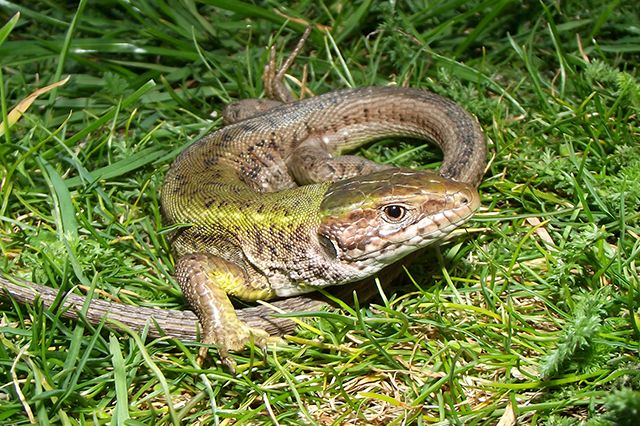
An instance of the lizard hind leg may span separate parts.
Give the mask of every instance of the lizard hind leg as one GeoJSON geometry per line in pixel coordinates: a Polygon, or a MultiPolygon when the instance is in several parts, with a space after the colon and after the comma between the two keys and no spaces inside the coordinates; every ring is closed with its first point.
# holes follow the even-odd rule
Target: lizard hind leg
{"type": "MultiPolygon", "coordinates": [[[[292,52],[287,58],[280,69],[277,69],[276,60],[276,47],[275,42],[271,47],[269,54],[269,61],[265,67],[262,78],[264,83],[267,94],[270,99],[284,103],[291,103],[297,101],[291,92],[290,93],[283,82],[283,78],[297,56],[302,50],[313,28],[312,26],[308,26],[292,52]]],[[[304,76],[302,82],[302,89],[300,98],[302,99],[305,95],[307,70],[305,64],[304,71],[304,76]]]]}
{"type": "MultiPolygon", "coordinates": [[[[263,330],[248,327],[237,318],[234,308],[227,294],[236,291],[244,292],[245,280],[245,274],[240,267],[217,256],[206,253],[194,253],[182,256],[177,261],[175,267],[175,278],[199,319],[201,327],[201,335],[200,339],[202,343],[217,345],[220,359],[231,371],[235,372],[235,360],[229,356],[228,351],[241,351],[248,345],[252,343],[266,354],[267,343],[276,342],[277,338],[270,337],[268,333],[263,330]]],[[[199,349],[198,360],[198,365],[202,365],[208,357],[208,347],[203,347],[199,349]]]]}
{"type": "MultiPolygon", "coordinates": [[[[265,89],[269,99],[243,99],[232,102],[225,107],[222,112],[222,116],[226,124],[233,124],[259,115],[284,104],[295,102],[296,98],[293,95],[286,87],[283,81],[284,76],[303,47],[311,32],[313,27],[309,26],[305,31],[294,50],[286,60],[280,69],[277,69],[276,52],[276,43],[273,44],[269,52],[269,62],[264,66],[263,78],[265,89]]],[[[305,63],[303,70],[303,78],[301,84],[301,92],[300,99],[304,98],[306,90],[307,67],[305,63]]]]}

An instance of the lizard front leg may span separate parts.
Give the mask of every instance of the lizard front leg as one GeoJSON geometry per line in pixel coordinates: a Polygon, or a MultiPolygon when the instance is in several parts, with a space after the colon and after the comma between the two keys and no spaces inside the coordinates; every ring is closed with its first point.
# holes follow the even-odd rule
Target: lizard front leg
{"type": "Polygon", "coordinates": [[[351,155],[334,156],[331,151],[323,141],[317,138],[313,138],[305,141],[293,151],[285,161],[289,171],[299,185],[305,185],[330,181],[334,182],[348,178],[394,168],[393,166],[381,164],[359,156],[351,155]]]}
{"type": "MultiPolygon", "coordinates": [[[[221,360],[231,371],[235,371],[235,361],[229,356],[228,350],[241,351],[247,345],[252,343],[266,355],[266,347],[268,343],[280,341],[275,338],[271,338],[268,333],[262,330],[251,328],[239,321],[227,294],[242,293],[247,291],[246,275],[240,267],[217,256],[206,253],[196,253],[185,255],[179,258],[175,267],[175,278],[199,318],[202,329],[201,343],[217,345],[221,360]]],[[[201,347],[198,354],[198,365],[202,365],[204,361],[208,356],[208,347],[201,347]]],[[[266,296],[261,294],[255,298],[261,298],[266,296]]]]}

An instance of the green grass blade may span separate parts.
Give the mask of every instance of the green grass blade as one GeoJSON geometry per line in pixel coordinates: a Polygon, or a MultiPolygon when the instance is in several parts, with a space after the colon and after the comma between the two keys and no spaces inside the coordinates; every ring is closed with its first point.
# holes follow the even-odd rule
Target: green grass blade
{"type": "Polygon", "coordinates": [[[0,29],[0,46],[4,42],[7,37],[11,32],[17,23],[20,17],[20,13],[18,12],[1,28],[0,29]]]}

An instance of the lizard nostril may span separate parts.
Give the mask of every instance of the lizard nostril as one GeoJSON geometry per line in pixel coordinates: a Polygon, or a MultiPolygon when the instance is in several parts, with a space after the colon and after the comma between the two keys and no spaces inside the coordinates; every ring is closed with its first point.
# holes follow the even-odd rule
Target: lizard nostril
{"type": "Polygon", "coordinates": [[[456,193],[455,198],[456,203],[458,206],[462,206],[471,204],[473,201],[473,194],[469,191],[465,189],[456,193]]]}

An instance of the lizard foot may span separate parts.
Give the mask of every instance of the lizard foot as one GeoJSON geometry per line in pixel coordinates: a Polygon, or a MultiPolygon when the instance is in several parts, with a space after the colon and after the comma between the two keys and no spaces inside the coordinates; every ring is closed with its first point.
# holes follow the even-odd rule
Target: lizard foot
{"type": "MultiPolygon", "coordinates": [[[[275,336],[271,336],[263,330],[248,327],[239,322],[233,326],[229,326],[222,330],[218,326],[216,332],[214,332],[215,336],[208,335],[207,330],[203,330],[202,343],[216,345],[220,361],[235,375],[237,363],[230,355],[228,351],[241,351],[251,345],[261,350],[263,357],[266,358],[267,354],[267,346],[270,344],[280,344],[284,342],[281,338],[275,336]]],[[[204,346],[199,349],[197,362],[200,367],[212,363],[209,347],[204,346]]]]}

